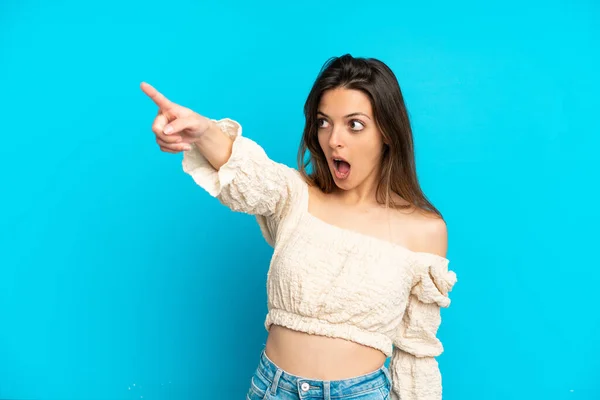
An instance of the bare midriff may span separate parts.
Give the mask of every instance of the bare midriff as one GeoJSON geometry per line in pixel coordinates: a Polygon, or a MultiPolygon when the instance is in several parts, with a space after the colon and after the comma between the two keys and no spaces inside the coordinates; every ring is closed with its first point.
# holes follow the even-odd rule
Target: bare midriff
{"type": "Polygon", "coordinates": [[[296,331],[277,325],[271,325],[265,349],[266,356],[280,368],[290,374],[300,376],[307,379],[322,380],[342,380],[367,374],[378,369],[384,364],[386,357],[380,350],[343,339],[315,335],[296,331]]]}

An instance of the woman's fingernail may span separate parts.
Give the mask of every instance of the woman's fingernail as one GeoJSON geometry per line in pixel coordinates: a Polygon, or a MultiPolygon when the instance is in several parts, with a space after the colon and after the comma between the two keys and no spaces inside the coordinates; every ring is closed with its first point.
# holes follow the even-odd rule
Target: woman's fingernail
{"type": "Polygon", "coordinates": [[[163,131],[166,134],[170,134],[172,131],[173,130],[171,126],[166,126],[163,131]]]}

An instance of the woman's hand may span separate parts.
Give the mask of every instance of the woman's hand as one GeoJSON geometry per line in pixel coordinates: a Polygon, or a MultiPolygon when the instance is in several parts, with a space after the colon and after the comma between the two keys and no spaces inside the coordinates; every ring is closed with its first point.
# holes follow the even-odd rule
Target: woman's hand
{"type": "Polygon", "coordinates": [[[156,141],[162,151],[172,153],[177,153],[181,151],[191,150],[191,144],[199,140],[202,136],[212,125],[213,121],[187,108],[172,102],[150,85],[144,82],[140,85],[143,92],[150,97],[159,108],[158,114],[154,120],[152,130],[156,136],[156,141]]]}

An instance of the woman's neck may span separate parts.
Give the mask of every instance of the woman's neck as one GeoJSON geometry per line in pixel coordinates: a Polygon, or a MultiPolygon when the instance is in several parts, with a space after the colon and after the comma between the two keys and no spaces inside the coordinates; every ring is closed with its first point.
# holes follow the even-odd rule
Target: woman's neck
{"type": "Polygon", "coordinates": [[[344,204],[350,206],[361,206],[361,207],[378,205],[377,198],[377,191],[379,176],[376,170],[374,173],[370,174],[364,181],[354,188],[347,190],[336,188],[334,192],[335,196],[344,204]]]}

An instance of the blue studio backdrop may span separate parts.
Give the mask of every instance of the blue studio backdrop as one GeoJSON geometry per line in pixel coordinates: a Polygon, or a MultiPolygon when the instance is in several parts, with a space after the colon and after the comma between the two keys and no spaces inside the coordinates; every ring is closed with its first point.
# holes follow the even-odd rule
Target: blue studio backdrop
{"type": "Polygon", "coordinates": [[[182,172],[181,156],[160,152],[150,128],[157,108],[140,90],[139,83],[146,80],[173,100],[211,118],[236,118],[273,159],[294,166],[303,123],[302,105],[320,68],[329,57],[344,54],[379,58],[391,66],[400,82],[413,123],[419,177],[426,194],[443,213],[449,227],[449,259],[459,278],[439,333],[446,351],[439,359],[444,381],[444,400],[600,399],[600,339],[598,235],[599,131],[600,5],[592,0],[457,2],[347,1],[262,2],[226,1],[71,1],[44,2],[4,0],[0,3],[0,170],[2,175],[0,222],[0,399],[243,399],[267,336],[262,323],[266,312],[265,280],[271,253],[252,217],[227,210],[182,172]]]}

